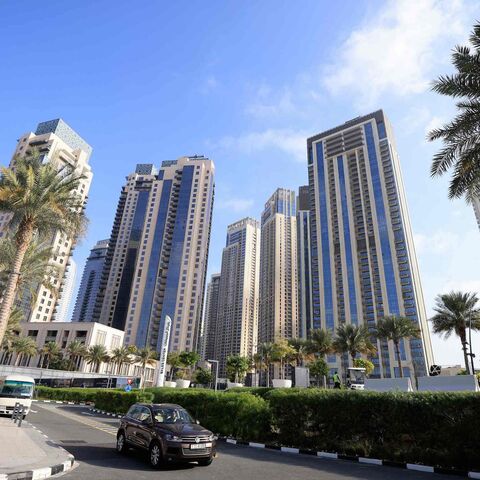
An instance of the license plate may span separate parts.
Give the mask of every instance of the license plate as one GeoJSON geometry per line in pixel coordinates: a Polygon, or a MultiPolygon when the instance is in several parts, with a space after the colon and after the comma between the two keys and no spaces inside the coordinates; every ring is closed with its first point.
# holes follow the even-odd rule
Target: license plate
{"type": "Polygon", "coordinates": [[[204,449],[208,446],[207,445],[206,443],[200,443],[198,444],[190,444],[190,449],[204,449]]]}

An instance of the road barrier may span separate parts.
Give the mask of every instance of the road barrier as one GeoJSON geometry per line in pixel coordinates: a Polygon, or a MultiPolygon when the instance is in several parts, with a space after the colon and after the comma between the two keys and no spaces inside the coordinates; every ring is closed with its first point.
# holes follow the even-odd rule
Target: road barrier
{"type": "Polygon", "coordinates": [[[12,415],[12,419],[15,424],[18,420],[18,427],[21,427],[22,422],[26,413],[25,414],[26,409],[25,405],[21,404],[20,402],[16,402],[14,408],[12,415]]]}

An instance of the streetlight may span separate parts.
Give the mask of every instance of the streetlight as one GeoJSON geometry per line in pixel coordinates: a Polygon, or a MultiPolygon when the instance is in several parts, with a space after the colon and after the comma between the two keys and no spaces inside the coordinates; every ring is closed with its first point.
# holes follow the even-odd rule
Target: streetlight
{"type": "Polygon", "coordinates": [[[216,393],[217,389],[217,382],[219,365],[219,361],[217,360],[207,360],[207,362],[216,364],[215,373],[214,390],[216,393]]]}
{"type": "Polygon", "coordinates": [[[471,374],[475,376],[475,372],[474,361],[475,355],[472,351],[472,337],[471,339],[472,331],[472,314],[470,311],[469,320],[469,345],[470,353],[469,353],[471,364],[471,374]]]}

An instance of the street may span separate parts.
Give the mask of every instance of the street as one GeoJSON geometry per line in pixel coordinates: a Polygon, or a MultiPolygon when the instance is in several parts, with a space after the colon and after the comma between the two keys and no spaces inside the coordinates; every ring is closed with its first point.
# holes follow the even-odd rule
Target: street
{"type": "Polygon", "coordinates": [[[389,478],[389,480],[404,479],[414,480],[440,478],[437,474],[423,473],[388,467],[365,465],[347,461],[323,459],[307,456],[226,444],[220,441],[218,445],[218,457],[210,467],[201,467],[194,465],[174,465],[166,467],[159,472],[151,469],[144,456],[140,452],[132,451],[124,456],[117,454],[114,449],[116,432],[119,420],[91,412],[87,407],[36,403],[27,420],[74,455],[79,466],[64,477],[69,480],[89,479],[94,480],[151,479],[156,478],[180,480],[204,480],[208,478],[215,480],[253,480],[258,478],[293,479],[303,480],[315,478],[320,478],[328,480],[359,479],[371,480],[389,478]]]}

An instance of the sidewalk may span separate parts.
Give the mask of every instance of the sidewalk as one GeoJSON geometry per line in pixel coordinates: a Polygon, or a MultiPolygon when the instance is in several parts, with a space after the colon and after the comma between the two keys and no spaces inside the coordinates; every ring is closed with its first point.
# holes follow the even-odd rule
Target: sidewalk
{"type": "Polygon", "coordinates": [[[21,479],[42,479],[58,473],[66,471],[72,468],[74,460],[72,455],[49,439],[25,420],[20,428],[8,417],[0,417],[0,480],[21,479]]]}

